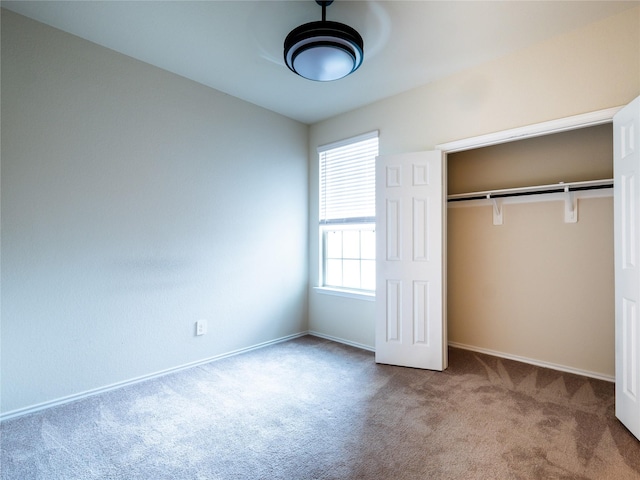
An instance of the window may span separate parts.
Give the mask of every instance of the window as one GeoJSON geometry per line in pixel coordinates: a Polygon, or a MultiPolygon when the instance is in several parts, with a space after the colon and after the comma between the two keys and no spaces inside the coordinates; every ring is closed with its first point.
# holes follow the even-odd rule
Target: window
{"type": "Polygon", "coordinates": [[[369,293],[375,292],[375,158],[378,154],[378,132],[376,131],[319,148],[320,178],[320,214],[321,262],[321,286],[332,289],[369,293]]]}

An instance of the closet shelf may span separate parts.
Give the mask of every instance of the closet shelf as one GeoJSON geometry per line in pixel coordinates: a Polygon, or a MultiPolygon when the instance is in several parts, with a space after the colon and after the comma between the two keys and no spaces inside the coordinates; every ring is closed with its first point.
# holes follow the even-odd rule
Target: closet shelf
{"type": "Polygon", "coordinates": [[[598,180],[571,182],[560,182],[556,184],[541,185],[502,189],[490,190],[448,195],[448,202],[454,202],[472,200],[491,199],[520,196],[542,194],[570,192],[589,190],[613,188],[613,179],[602,179],[598,180]]]}

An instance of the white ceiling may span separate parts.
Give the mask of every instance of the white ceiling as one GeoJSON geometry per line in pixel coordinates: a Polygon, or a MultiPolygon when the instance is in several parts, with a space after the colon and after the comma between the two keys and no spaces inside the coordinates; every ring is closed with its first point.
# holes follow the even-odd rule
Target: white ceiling
{"type": "Polygon", "coordinates": [[[290,30],[303,23],[321,19],[321,9],[314,0],[200,1],[1,1],[3,7],[101,45],[305,123],[313,123],[433,81],[639,5],[639,0],[623,2],[611,1],[359,1],[337,0],[327,8],[327,19],[345,23],[357,29],[364,38],[365,59],[361,68],[351,76],[334,82],[321,83],[305,80],[289,71],[282,60],[283,41],[290,30]]]}

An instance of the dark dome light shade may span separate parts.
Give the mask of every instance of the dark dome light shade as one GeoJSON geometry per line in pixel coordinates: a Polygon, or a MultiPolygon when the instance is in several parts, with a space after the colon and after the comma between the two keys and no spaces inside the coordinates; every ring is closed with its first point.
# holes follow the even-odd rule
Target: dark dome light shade
{"type": "Polygon", "coordinates": [[[342,78],[350,74],[359,68],[363,60],[363,40],[359,33],[351,27],[344,24],[325,20],[325,7],[332,2],[318,2],[323,8],[323,20],[309,23],[299,26],[289,33],[284,42],[284,60],[290,70],[307,79],[318,81],[330,81],[342,78]]]}

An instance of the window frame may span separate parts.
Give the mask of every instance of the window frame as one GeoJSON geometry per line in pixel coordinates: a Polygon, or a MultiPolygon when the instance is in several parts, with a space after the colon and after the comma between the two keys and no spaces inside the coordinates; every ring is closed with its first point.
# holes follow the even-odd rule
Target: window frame
{"type": "MultiPolygon", "coordinates": [[[[375,230],[376,226],[375,219],[375,159],[373,166],[374,177],[372,182],[373,192],[373,203],[371,207],[373,215],[363,217],[331,218],[327,219],[326,192],[323,188],[324,181],[323,176],[323,154],[331,150],[349,146],[365,141],[375,139],[378,144],[374,159],[379,153],[379,132],[375,130],[367,133],[329,144],[323,145],[317,148],[319,162],[318,167],[319,171],[318,192],[319,206],[318,210],[319,218],[318,226],[319,244],[319,273],[318,284],[314,289],[319,293],[342,296],[367,300],[375,300],[376,287],[374,282],[373,289],[367,289],[327,284],[326,278],[327,274],[327,232],[334,230],[375,230]]],[[[356,260],[362,262],[362,250],[356,260]]],[[[360,283],[362,279],[362,263],[360,263],[360,283]]],[[[373,261],[375,262],[375,247],[373,261]]],[[[372,260],[366,258],[363,260],[372,260]]]]}

